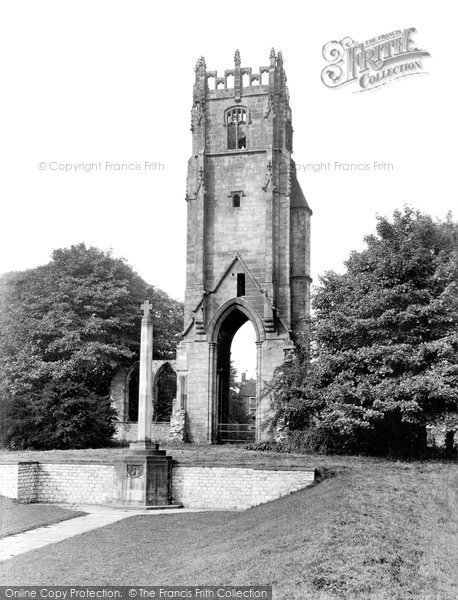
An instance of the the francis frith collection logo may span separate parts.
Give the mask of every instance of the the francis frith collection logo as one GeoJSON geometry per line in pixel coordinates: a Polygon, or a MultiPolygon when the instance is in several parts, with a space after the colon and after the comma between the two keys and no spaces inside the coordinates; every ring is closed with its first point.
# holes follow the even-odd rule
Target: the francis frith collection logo
{"type": "Polygon", "coordinates": [[[335,88],[352,83],[358,84],[358,92],[373,90],[399,78],[426,73],[423,69],[423,58],[430,56],[429,52],[423,50],[416,47],[412,37],[416,30],[415,28],[407,28],[378,36],[362,43],[355,42],[352,38],[346,37],[339,41],[331,41],[323,46],[323,58],[329,63],[323,69],[321,75],[322,82],[328,87],[335,88]]]}

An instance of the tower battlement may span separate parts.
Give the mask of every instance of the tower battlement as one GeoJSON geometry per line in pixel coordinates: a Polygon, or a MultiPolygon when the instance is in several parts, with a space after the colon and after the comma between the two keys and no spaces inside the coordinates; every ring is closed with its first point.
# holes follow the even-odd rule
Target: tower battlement
{"type": "Polygon", "coordinates": [[[243,89],[243,94],[258,93],[268,93],[271,88],[275,87],[275,82],[280,76],[284,84],[286,81],[286,77],[283,66],[283,58],[280,50],[277,54],[273,48],[270,53],[270,64],[267,66],[260,66],[257,70],[253,70],[252,67],[242,67],[240,54],[237,49],[234,56],[234,67],[224,70],[224,76],[219,76],[217,71],[213,70],[207,70],[205,58],[201,56],[197,61],[195,69],[196,77],[196,83],[195,87],[201,92],[205,91],[208,98],[214,97],[217,98],[223,96],[229,91],[234,91],[236,96],[238,90],[243,89]]]}

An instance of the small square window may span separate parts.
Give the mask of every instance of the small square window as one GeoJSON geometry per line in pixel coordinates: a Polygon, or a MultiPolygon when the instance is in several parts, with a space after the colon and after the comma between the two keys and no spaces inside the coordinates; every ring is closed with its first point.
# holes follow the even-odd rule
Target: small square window
{"type": "Polygon", "coordinates": [[[232,198],[232,207],[235,208],[240,208],[241,206],[241,202],[242,198],[244,195],[242,191],[231,191],[229,197],[232,198]]]}

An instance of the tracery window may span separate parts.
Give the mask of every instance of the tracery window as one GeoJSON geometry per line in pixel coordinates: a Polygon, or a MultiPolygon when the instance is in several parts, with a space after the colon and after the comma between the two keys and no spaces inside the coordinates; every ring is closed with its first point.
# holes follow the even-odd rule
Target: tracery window
{"type": "Polygon", "coordinates": [[[246,127],[248,120],[248,110],[243,107],[234,107],[226,111],[225,123],[227,127],[227,138],[228,142],[227,146],[229,150],[236,150],[245,149],[247,146],[247,132],[246,127]]]}

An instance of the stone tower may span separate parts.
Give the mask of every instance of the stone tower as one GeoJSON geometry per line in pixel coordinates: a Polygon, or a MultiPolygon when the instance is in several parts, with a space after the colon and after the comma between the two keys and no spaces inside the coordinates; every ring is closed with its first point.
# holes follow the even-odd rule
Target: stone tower
{"type": "Polygon", "coordinates": [[[311,212],[297,180],[292,154],[292,120],[282,54],[271,49],[270,64],[254,72],[248,67],[241,67],[240,52],[235,52],[233,68],[225,70],[223,78],[207,69],[204,57],[199,59],[196,66],[191,123],[192,139],[192,155],[188,163],[187,190],[187,271],[183,338],[177,349],[177,404],[187,412],[189,442],[214,443],[220,440],[220,424],[227,422],[231,342],[239,327],[249,319],[255,329],[257,356],[256,415],[256,440],[264,439],[266,433],[263,427],[270,409],[270,398],[262,391],[293,345],[291,336],[304,328],[309,309],[310,274],[309,269],[310,221],[311,212]]]}

